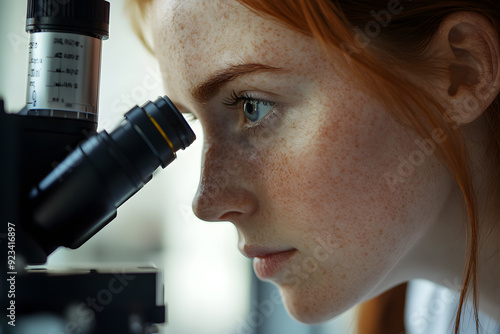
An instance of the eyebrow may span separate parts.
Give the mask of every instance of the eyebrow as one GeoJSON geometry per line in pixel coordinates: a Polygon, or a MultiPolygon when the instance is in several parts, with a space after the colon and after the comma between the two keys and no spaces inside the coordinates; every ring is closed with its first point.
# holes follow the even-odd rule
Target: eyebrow
{"type": "Polygon", "coordinates": [[[259,72],[282,71],[284,70],[281,68],[271,66],[257,63],[250,63],[248,64],[233,65],[216,73],[203,82],[194,87],[191,92],[192,96],[198,101],[205,102],[209,100],[217,94],[221,88],[229,82],[239,77],[250,74],[259,72]]]}

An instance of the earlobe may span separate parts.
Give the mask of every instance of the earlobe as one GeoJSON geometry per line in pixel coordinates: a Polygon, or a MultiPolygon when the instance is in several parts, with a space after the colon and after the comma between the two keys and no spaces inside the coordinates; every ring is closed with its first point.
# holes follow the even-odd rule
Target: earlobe
{"type": "Polygon", "coordinates": [[[442,23],[440,27],[443,40],[441,46],[445,46],[448,62],[449,76],[448,81],[447,98],[454,114],[459,115],[456,119],[457,123],[464,124],[472,122],[482,114],[498,95],[500,88],[499,82],[500,78],[499,63],[499,42],[497,32],[487,18],[479,14],[468,12],[462,12],[450,15],[442,23]]]}

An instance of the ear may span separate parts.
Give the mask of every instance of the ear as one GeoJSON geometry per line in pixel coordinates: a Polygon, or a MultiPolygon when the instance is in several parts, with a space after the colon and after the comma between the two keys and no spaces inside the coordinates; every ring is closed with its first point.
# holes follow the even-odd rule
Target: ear
{"type": "Polygon", "coordinates": [[[488,107],[498,95],[500,88],[500,70],[499,61],[500,53],[498,33],[487,18],[474,12],[459,12],[450,15],[443,20],[435,37],[431,43],[431,48],[436,48],[440,58],[445,60],[445,65],[449,71],[447,73],[446,84],[440,93],[450,110],[449,116],[458,124],[468,124],[478,118],[488,107]]]}

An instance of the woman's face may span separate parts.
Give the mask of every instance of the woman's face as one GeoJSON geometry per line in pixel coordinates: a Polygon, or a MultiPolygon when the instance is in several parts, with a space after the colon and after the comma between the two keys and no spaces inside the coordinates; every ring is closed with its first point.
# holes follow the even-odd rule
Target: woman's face
{"type": "Polygon", "coordinates": [[[200,185],[193,205],[195,213],[202,219],[210,221],[231,221],[238,229],[240,251],[253,258],[257,275],[278,285],[288,309],[298,320],[309,323],[330,319],[361,301],[383,284],[386,274],[399,266],[398,262],[435,220],[450,189],[449,179],[432,153],[433,141],[439,140],[438,136],[422,141],[411,131],[393,119],[385,109],[359,87],[338,54],[328,58],[314,40],[291,30],[274,20],[260,17],[235,1],[215,1],[157,0],[153,7],[155,44],[168,95],[181,111],[194,113],[204,128],[203,164],[200,185]]]}

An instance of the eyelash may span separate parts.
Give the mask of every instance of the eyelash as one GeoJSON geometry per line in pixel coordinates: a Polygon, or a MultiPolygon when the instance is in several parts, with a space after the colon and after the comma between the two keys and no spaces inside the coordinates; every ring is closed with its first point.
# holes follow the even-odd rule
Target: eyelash
{"type": "Polygon", "coordinates": [[[248,100],[253,100],[252,98],[245,93],[241,95],[239,95],[233,90],[230,97],[226,98],[222,101],[223,104],[229,107],[234,107],[241,103],[242,102],[244,102],[248,100]]]}
{"type": "MultiPolygon", "coordinates": [[[[262,103],[275,104],[272,102],[268,102],[268,101],[252,97],[245,93],[239,95],[233,90],[230,97],[226,98],[222,101],[223,104],[232,109],[237,109],[243,102],[248,101],[257,101],[262,103]]],[[[245,127],[244,131],[248,134],[252,134],[265,127],[262,123],[264,122],[260,121],[253,125],[245,127]]],[[[192,125],[197,123],[199,120],[197,116],[193,113],[189,112],[183,114],[187,122],[192,125]]],[[[275,114],[272,110],[265,118],[270,118],[275,114]]]]}
{"type": "MultiPolygon", "coordinates": [[[[243,95],[239,95],[233,90],[230,97],[226,98],[221,102],[228,107],[234,108],[240,104],[241,103],[250,100],[256,100],[261,102],[265,102],[267,101],[262,101],[258,99],[252,98],[249,96],[245,94],[243,95]]],[[[197,116],[193,113],[189,112],[183,114],[188,123],[190,123],[195,122],[199,120],[197,116]]]]}
{"type": "MultiPolygon", "coordinates": [[[[222,101],[223,104],[232,109],[238,109],[244,102],[249,101],[256,101],[261,103],[274,105],[275,103],[249,96],[246,92],[239,95],[233,90],[230,97],[226,98],[222,101]]],[[[268,119],[274,115],[274,111],[272,111],[259,121],[253,125],[245,127],[244,131],[250,134],[252,134],[261,129],[265,127],[262,121],[266,118],[268,119]]]]}
{"type": "Polygon", "coordinates": [[[198,120],[198,119],[195,114],[191,112],[186,112],[188,113],[183,113],[183,115],[187,122],[190,124],[196,123],[198,120]]]}

